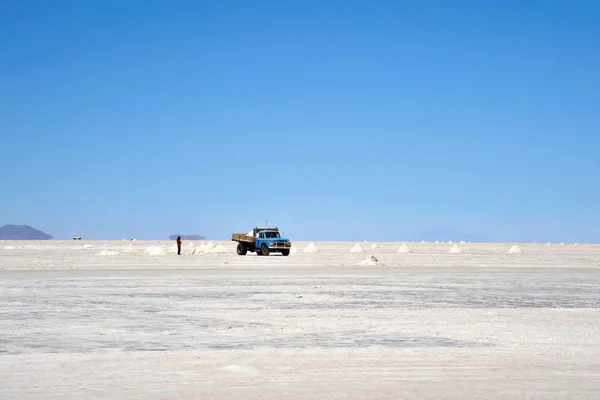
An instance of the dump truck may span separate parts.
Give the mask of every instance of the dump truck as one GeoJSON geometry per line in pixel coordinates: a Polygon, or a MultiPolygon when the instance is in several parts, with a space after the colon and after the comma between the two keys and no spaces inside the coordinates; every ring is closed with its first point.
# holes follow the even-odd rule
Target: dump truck
{"type": "Polygon", "coordinates": [[[238,242],[237,249],[237,255],[245,255],[249,252],[256,252],[257,255],[267,256],[272,253],[280,253],[284,256],[289,256],[292,244],[290,240],[287,238],[282,237],[277,227],[255,227],[253,230],[247,233],[232,233],[232,241],[238,242]]]}

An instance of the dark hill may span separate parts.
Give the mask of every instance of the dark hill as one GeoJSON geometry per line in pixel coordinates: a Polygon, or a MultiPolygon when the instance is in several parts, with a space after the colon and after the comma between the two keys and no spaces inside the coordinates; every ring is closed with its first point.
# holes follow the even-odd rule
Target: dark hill
{"type": "Polygon", "coordinates": [[[196,235],[188,235],[178,234],[174,234],[169,237],[170,240],[176,240],[178,236],[181,236],[181,239],[184,240],[205,240],[205,238],[204,236],[196,235]]]}
{"type": "Polygon", "coordinates": [[[9,225],[11,224],[0,227],[0,240],[49,240],[54,238],[52,236],[41,231],[33,228],[27,225],[9,225]]]}

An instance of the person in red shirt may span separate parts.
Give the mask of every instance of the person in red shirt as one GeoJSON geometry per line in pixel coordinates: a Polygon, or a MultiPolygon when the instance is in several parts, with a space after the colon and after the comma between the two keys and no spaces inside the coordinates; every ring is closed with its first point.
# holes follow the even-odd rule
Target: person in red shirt
{"type": "Polygon", "coordinates": [[[177,239],[177,243],[178,253],[176,254],[181,255],[181,246],[182,242],[181,240],[181,236],[178,236],[177,239]]]}

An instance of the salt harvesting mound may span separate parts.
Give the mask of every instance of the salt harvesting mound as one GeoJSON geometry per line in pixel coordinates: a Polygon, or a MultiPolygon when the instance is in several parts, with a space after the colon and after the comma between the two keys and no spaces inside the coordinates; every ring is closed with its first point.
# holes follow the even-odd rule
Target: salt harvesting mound
{"type": "Polygon", "coordinates": [[[216,246],[211,250],[211,252],[216,253],[227,253],[228,251],[226,247],[224,245],[220,244],[216,246]]]}
{"type": "Polygon", "coordinates": [[[125,253],[134,253],[135,251],[134,247],[131,244],[123,248],[122,252],[125,253]]]}
{"type": "Polygon", "coordinates": [[[412,250],[404,243],[397,249],[397,253],[403,254],[407,254],[412,253],[412,250]]]}
{"type": "Polygon", "coordinates": [[[377,258],[373,255],[371,255],[362,261],[356,264],[358,266],[382,266],[382,265],[377,258]]]}
{"type": "Polygon", "coordinates": [[[517,245],[514,245],[508,250],[506,254],[523,254],[524,252],[522,248],[517,245]]]}
{"type": "Polygon", "coordinates": [[[451,247],[451,248],[448,252],[448,253],[453,254],[459,254],[463,253],[462,249],[456,244],[451,247]]]}
{"type": "Polygon", "coordinates": [[[200,255],[205,254],[197,247],[193,247],[189,249],[188,250],[188,255],[200,255]]]}
{"type": "Polygon", "coordinates": [[[319,253],[320,251],[315,245],[315,244],[311,242],[304,250],[305,253],[319,253]]]}
{"type": "Polygon", "coordinates": [[[374,248],[378,248],[380,247],[377,243],[373,243],[370,247],[376,249],[374,248]]]}
{"type": "Polygon", "coordinates": [[[167,252],[160,246],[150,246],[145,249],[144,253],[149,255],[152,256],[163,256],[167,254],[167,252]]]}
{"type": "Polygon", "coordinates": [[[350,250],[351,253],[363,253],[365,252],[364,248],[359,244],[361,243],[356,243],[350,250]]]}
{"type": "Polygon", "coordinates": [[[115,251],[102,250],[98,255],[105,256],[111,256],[118,255],[119,253],[115,251]]]}

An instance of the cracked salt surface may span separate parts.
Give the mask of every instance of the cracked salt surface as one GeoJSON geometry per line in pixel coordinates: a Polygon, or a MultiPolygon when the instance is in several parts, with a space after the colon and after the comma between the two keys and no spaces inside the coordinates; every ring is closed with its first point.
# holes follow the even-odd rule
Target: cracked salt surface
{"type": "Polygon", "coordinates": [[[353,243],[316,243],[320,253],[299,252],[286,257],[237,256],[231,243],[219,243],[231,252],[183,256],[147,256],[143,250],[156,243],[137,241],[130,252],[122,253],[122,242],[92,243],[95,252],[67,242],[50,241],[23,245],[11,241],[0,252],[0,399],[96,398],[117,399],[143,398],[178,399],[188,398],[301,399],[315,398],[388,399],[475,399],[596,399],[600,397],[600,289],[599,246],[573,246],[521,245],[523,254],[505,254],[512,244],[467,244],[463,254],[447,254],[447,244],[411,244],[411,256],[397,253],[398,244],[379,243],[374,253],[384,266],[356,266],[365,256],[348,252],[353,243]],[[108,258],[97,254],[99,250],[121,252],[108,258]]]}

